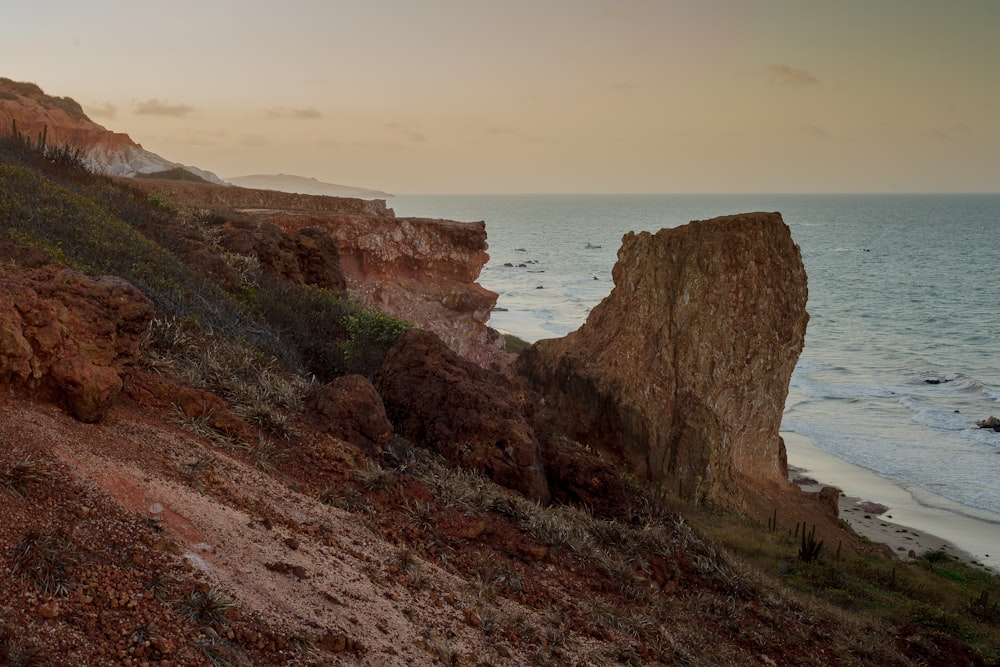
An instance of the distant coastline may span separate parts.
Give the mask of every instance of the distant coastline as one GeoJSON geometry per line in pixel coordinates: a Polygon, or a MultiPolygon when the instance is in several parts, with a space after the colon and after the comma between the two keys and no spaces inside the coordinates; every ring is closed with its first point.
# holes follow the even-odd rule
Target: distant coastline
{"type": "Polygon", "coordinates": [[[272,175],[259,174],[253,175],[230,177],[224,180],[230,184],[246,188],[272,190],[290,193],[369,199],[386,199],[394,195],[379,190],[327,183],[313,178],[292,175],[280,174],[272,175]]]}

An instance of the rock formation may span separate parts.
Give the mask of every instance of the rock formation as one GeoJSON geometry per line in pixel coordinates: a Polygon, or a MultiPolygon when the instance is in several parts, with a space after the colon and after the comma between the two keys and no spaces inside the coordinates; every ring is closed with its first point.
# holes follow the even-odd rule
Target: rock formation
{"type": "Polygon", "coordinates": [[[335,379],[315,392],[310,404],[311,410],[320,418],[322,430],[361,447],[367,452],[380,453],[383,445],[390,440],[393,430],[380,396],[370,381],[362,375],[348,375],[335,379]]]}
{"type": "Polygon", "coordinates": [[[227,223],[219,241],[220,246],[231,252],[256,257],[265,268],[278,277],[297,284],[307,284],[335,290],[345,290],[347,281],[342,270],[337,243],[323,230],[316,227],[305,227],[286,233],[272,223],[235,221],[227,223]]]}
{"type": "Polygon", "coordinates": [[[51,265],[36,269],[3,268],[0,272],[0,381],[63,403],[76,418],[86,422],[96,422],[102,418],[122,389],[120,371],[124,365],[134,362],[138,355],[139,337],[153,315],[152,303],[132,286],[119,278],[105,277],[94,280],[68,269],[51,265]]]}
{"type": "Polygon", "coordinates": [[[209,172],[175,163],[144,149],[126,134],[113,132],[94,122],[86,115],[79,103],[68,97],[56,97],[45,94],[36,84],[19,82],[0,77],[0,132],[9,132],[15,124],[18,131],[32,141],[39,141],[44,134],[45,143],[50,146],[66,145],[80,149],[82,158],[92,171],[115,176],[132,176],[159,172],[181,167],[204,179],[221,184],[221,179],[209,172]]]}
{"type": "Polygon", "coordinates": [[[803,346],[806,323],[806,277],[800,253],[779,213],[755,213],[694,222],[679,228],[625,235],[613,273],[616,288],[592,311],[583,327],[563,338],[540,341],[523,354],[518,366],[546,398],[548,419],[568,435],[626,465],[642,479],[671,491],[702,495],[721,504],[740,506],[742,495],[755,485],[786,482],[784,449],[778,431],[791,373],[803,346]]]}
{"type": "Polygon", "coordinates": [[[389,417],[401,435],[438,453],[459,466],[479,471],[498,483],[544,503],[549,502],[550,494],[539,456],[539,444],[510,382],[497,373],[483,369],[451,352],[434,333],[411,328],[402,334],[385,358],[376,383],[389,417]]]}
{"type": "Polygon", "coordinates": [[[498,334],[486,325],[498,295],[475,282],[488,259],[485,223],[397,217],[384,201],[329,197],[176,182],[135,180],[128,182],[129,187],[145,193],[157,193],[171,201],[197,210],[238,211],[249,223],[228,222],[221,242],[237,252],[257,254],[263,265],[278,263],[259,254],[268,249],[302,244],[294,239],[323,232],[335,241],[348,290],[356,301],[405,319],[436,333],[453,351],[485,368],[507,366],[509,357],[498,334]],[[236,229],[256,230],[257,241],[231,239],[236,229]],[[277,227],[290,237],[282,240],[272,233],[277,227]],[[255,245],[265,237],[271,240],[257,249],[255,245]]]}

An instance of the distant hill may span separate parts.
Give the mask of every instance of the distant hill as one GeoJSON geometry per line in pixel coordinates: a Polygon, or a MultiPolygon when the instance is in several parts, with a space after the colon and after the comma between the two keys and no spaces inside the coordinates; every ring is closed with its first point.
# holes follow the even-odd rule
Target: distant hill
{"type": "Polygon", "coordinates": [[[364,199],[382,199],[393,196],[383,191],[326,183],[313,178],[282,174],[275,175],[251,175],[235,177],[224,179],[231,184],[246,188],[272,190],[291,193],[359,198],[364,199]]]}
{"type": "Polygon", "coordinates": [[[215,174],[195,167],[179,164],[145,149],[126,134],[111,131],[91,120],[76,101],[68,97],[59,97],[46,94],[38,85],[28,82],[18,82],[0,76],[0,132],[16,131],[32,140],[54,146],[69,146],[79,149],[85,163],[91,171],[108,175],[131,177],[182,169],[207,182],[223,184],[215,174]]]}

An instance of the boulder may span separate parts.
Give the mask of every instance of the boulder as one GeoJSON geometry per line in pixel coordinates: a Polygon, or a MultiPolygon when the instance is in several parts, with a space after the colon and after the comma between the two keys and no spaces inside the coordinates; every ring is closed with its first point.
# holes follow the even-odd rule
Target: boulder
{"type": "Polygon", "coordinates": [[[152,303],[135,288],[119,278],[105,277],[93,279],[61,266],[48,265],[34,269],[7,267],[0,269],[0,384],[9,384],[15,390],[48,398],[63,404],[76,418],[86,422],[100,421],[123,388],[120,372],[124,366],[136,362],[139,352],[139,339],[153,315],[152,303]]]}
{"type": "Polygon", "coordinates": [[[498,373],[484,369],[452,352],[435,333],[409,328],[389,351],[375,381],[390,419],[400,435],[437,452],[456,465],[481,472],[498,483],[543,503],[549,502],[550,494],[539,454],[539,444],[523,410],[524,400],[510,381],[498,373]]]}
{"type": "Polygon", "coordinates": [[[588,507],[596,516],[627,521],[630,504],[627,488],[619,469],[609,461],[571,441],[557,437],[544,441],[542,449],[542,455],[552,500],[564,504],[588,507]]]}
{"type": "Polygon", "coordinates": [[[540,341],[521,354],[517,368],[545,398],[545,418],[569,437],[627,466],[638,478],[660,488],[698,494],[722,505],[737,507],[756,484],[787,484],[787,471],[779,427],[790,376],[802,348],[808,316],[806,312],[807,284],[800,253],[779,213],[754,213],[697,221],[671,230],[625,234],[613,272],[615,286],[611,294],[593,309],[584,326],[563,338],[540,341]]]}
{"type": "Polygon", "coordinates": [[[222,247],[234,253],[256,257],[264,268],[279,277],[292,282],[343,291],[346,286],[346,281],[340,262],[340,257],[336,241],[327,233],[316,227],[303,227],[286,232],[274,224],[263,222],[232,221],[225,224],[219,243],[222,247]]]}
{"type": "Polygon", "coordinates": [[[1000,433],[1000,419],[994,416],[991,416],[985,419],[977,421],[977,427],[985,429],[992,429],[1000,433]]]}
{"type": "Polygon", "coordinates": [[[359,446],[371,453],[379,453],[394,431],[381,398],[372,383],[362,375],[347,375],[335,379],[316,391],[310,405],[311,410],[320,417],[322,429],[338,438],[359,446]]]}

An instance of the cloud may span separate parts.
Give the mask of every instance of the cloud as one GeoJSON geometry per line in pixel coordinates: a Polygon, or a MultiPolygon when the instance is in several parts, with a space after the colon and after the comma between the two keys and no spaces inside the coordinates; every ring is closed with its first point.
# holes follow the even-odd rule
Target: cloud
{"type": "Polygon", "coordinates": [[[105,102],[101,104],[89,105],[86,108],[88,115],[92,117],[112,119],[116,118],[118,110],[116,106],[109,102],[105,102]]]}
{"type": "Polygon", "coordinates": [[[512,128],[504,126],[493,126],[485,129],[483,132],[486,136],[509,136],[515,134],[515,130],[512,128]]]}
{"type": "Polygon", "coordinates": [[[635,89],[635,86],[633,84],[625,82],[617,82],[610,85],[611,90],[620,93],[626,93],[631,91],[635,89]]]}
{"type": "Polygon", "coordinates": [[[241,146],[248,148],[263,148],[271,145],[271,141],[266,136],[255,134],[243,134],[240,139],[241,146]]]}
{"type": "Polygon", "coordinates": [[[324,116],[322,112],[316,109],[311,107],[299,109],[290,109],[283,107],[272,107],[265,112],[268,119],[302,119],[309,120],[322,119],[324,116]]]}
{"type": "Polygon", "coordinates": [[[134,112],[140,115],[157,115],[177,117],[182,117],[194,111],[194,108],[183,104],[172,105],[161,101],[155,98],[146,101],[138,103],[134,112]]]}
{"type": "Polygon", "coordinates": [[[819,126],[813,125],[805,125],[801,127],[803,132],[804,133],[809,136],[819,138],[825,138],[829,136],[829,133],[823,128],[819,126]]]}
{"type": "Polygon", "coordinates": [[[395,133],[404,137],[411,142],[419,143],[427,141],[427,137],[422,132],[408,128],[398,123],[390,122],[384,124],[383,126],[395,133]]]}
{"type": "Polygon", "coordinates": [[[820,82],[813,75],[806,71],[782,64],[780,65],[770,65],[768,68],[769,79],[773,82],[781,85],[796,86],[801,86],[818,84],[820,82]]]}

